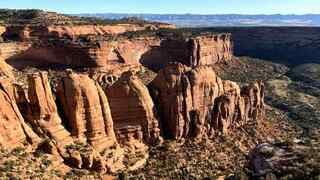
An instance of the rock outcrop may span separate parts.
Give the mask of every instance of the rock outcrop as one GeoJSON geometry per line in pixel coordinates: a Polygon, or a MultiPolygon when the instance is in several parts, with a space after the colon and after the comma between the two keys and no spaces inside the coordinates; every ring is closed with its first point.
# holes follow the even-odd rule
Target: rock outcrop
{"type": "Polygon", "coordinates": [[[77,41],[60,40],[58,39],[54,42],[46,42],[44,41],[40,43],[31,45],[27,43],[4,43],[0,48],[0,53],[9,64],[19,69],[29,66],[38,67],[56,66],[69,67],[92,67],[105,69],[109,70],[141,65],[140,61],[146,52],[150,51],[153,46],[160,46],[160,38],[149,38],[141,39],[137,38],[133,39],[120,39],[116,41],[106,39],[100,40],[88,37],[77,41]]]}
{"type": "Polygon", "coordinates": [[[233,46],[231,40],[231,34],[209,34],[207,35],[201,35],[194,37],[181,39],[173,37],[162,41],[161,46],[162,52],[168,55],[168,62],[175,62],[177,61],[189,66],[194,67],[202,65],[211,65],[217,63],[228,63],[232,59],[233,53],[233,46]]]}
{"type": "Polygon", "coordinates": [[[63,107],[64,112],[66,117],[69,121],[69,125],[71,130],[71,135],[76,138],[81,142],[85,142],[87,141],[91,144],[97,149],[102,150],[109,147],[113,146],[116,142],[115,135],[113,129],[113,123],[109,106],[108,100],[100,86],[91,79],[86,75],[79,75],[68,71],[68,77],[64,78],[60,83],[57,90],[57,94],[60,101],[63,107]]]}
{"type": "Polygon", "coordinates": [[[21,147],[25,145],[31,144],[36,146],[41,141],[38,135],[36,135],[30,127],[25,122],[23,117],[20,112],[17,104],[15,98],[17,93],[16,88],[12,83],[11,79],[0,79],[0,100],[1,104],[0,109],[0,146],[4,147],[8,149],[12,149],[16,147],[21,147]]]}
{"type": "Polygon", "coordinates": [[[3,76],[1,77],[5,76],[9,78],[13,78],[13,68],[4,61],[0,55],[0,76],[3,76]]]}
{"type": "Polygon", "coordinates": [[[123,168],[122,160],[123,156],[123,151],[119,146],[116,139],[113,127],[113,123],[109,106],[108,100],[100,86],[86,75],[76,74],[69,71],[68,73],[68,77],[64,78],[59,84],[57,88],[57,96],[63,108],[64,115],[68,121],[68,126],[71,132],[71,136],[73,137],[82,144],[90,144],[93,148],[94,152],[98,152],[99,161],[102,167],[106,166],[108,170],[113,172],[123,168]],[[104,155],[100,157],[99,153],[104,155]]]}
{"type": "Polygon", "coordinates": [[[6,60],[19,54],[22,53],[31,47],[31,45],[30,43],[22,42],[2,42],[0,46],[0,56],[5,60],[6,60]]]}
{"type": "Polygon", "coordinates": [[[142,140],[147,143],[153,144],[161,141],[160,132],[158,125],[158,120],[156,117],[155,106],[147,88],[138,77],[137,77],[130,71],[129,71],[122,74],[118,81],[117,81],[110,87],[106,91],[109,101],[114,124],[116,130],[119,134],[117,135],[120,141],[128,136],[132,136],[139,140],[142,140]],[[136,129],[137,132],[134,132],[133,129],[136,129]]]}
{"type": "Polygon", "coordinates": [[[29,97],[31,113],[29,116],[29,122],[33,124],[35,128],[38,127],[38,133],[45,137],[51,139],[54,143],[60,154],[61,154],[65,157],[67,156],[65,147],[73,143],[73,139],[71,137],[70,133],[66,130],[62,124],[62,121],[58,113],[57,107],[51,91],[51,87],[48,80],[47,73],[43,72],[41,73],[37,73],[29,76],[28,83],[29,81],[28,97],[29,97]]]}
{"type": "Polygon", "coordinates": [[[230,34],[213,34],[211,35],[203,35],[196,37],[182,39],[175,37],[160,37],[156,36],[150,37],[133,37],[135,38],[120,37],[116,40],[105,37],[99,37],[91,35],[80,37],[76,36],[73,41],[67,38],[53,38],[49,41],[45,38],[42,42],[31,45],[26,43],[6,43],[0,50],[8,63],[17,68],[23,68],[29,66],[38,66],[45,67],[49,66],[76,67],[93,67],[105,70],[122,69],[129,67],[139,66],[143,65],[154,70],[158,70],[163,67],[169,62],[179,62],[194,67],[202,65],[211,65],[217,63],[228,63],[232,58],[232,44],[230,34]]]}
{"type": "Polygon", "coordinates": [[[241,91],[239,86],[235,83],[230,81],[224,81],[219,78],[211,67],[207,66],[200,66],[192,69],[179,63],[174,63],[168,65],[165,69],[161,70],[155,80],[151,83],[151,87],[156,104],[157,102],[163,129],[167,130],[163,133],[170,138],[180,139],[186,137],[201,137],[205,135],[212,136],[217,132],[228,133],[233,128],[245,124],[248,120],[258,121],[258,117],[263,111],[263,86],[261,82],[246,87],[241,91]]]}

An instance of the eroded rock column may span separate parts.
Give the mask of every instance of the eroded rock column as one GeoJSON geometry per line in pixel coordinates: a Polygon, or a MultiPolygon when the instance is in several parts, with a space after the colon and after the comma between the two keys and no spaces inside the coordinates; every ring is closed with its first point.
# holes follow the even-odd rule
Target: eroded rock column
{"type": "Polygon", "coordinates": [[[106,93],[110,101],[110,106],[115,128],[119,133],[117,137],[127,139],[121,136],[127,136],[131,133],[128,131],[134,131],[132,135],[137,139],[148,143],[153,144],[161,141],[160,133],[160,129],[158,127],[158,122],[155,111],[155,106],[147,88],[134,74],[130,71],[123,73],[119,80],[114,83],[111,87],[107,89],[106,93]]]}
{"type": "Polygon", "coordinates": [[[21,147],[28,144],[32,144],[36,146],[41,140],[40,139],[25,122],[22,116],[16,103],[15,96],[14,94],[15,90],[13,85],[11,79],[0,79],[0,100],[1,104],[0,109],[0,145],[8,149],[12,149],[16,147],[21,147]]]}
{"type": "Polygon", "coordinates": [[[71,135],[82,144],[90,144],[96,152],[100,153],[102,161],[100,161],[102,167],[106,166],[109,171],[114,172],[123,168],[122,160],[123,156],[123,151],[119,146],[117,142],[113,128],[113,123],[109,106],[108,100],[100,86],[86,75],[73,73],[68,70],[68,77],[64,78],[59,84],[57,88],[57,95],[63,107],[63,110],[70,127],[71,135]]]}
{"type": "Polygon", "coordinates": [[[229,133],[232,129],[243,125],[249,121],[258,121],[258,114],[263,114],[264,107],[263,102],[264,95],[262,82],[257,82],[245,87],[241,90],[239,86],[235,83],[230,81],[223,81],[217,76],[212,67],[206,66],[199,66],[193,69],[187,67],[179,63],[171,63],[165,69],[161,70],[150,86],[154,96],[155,101],[159,105],[158,109],[163,127],[163,133],[169,138],[182,139],[180,138],[191,137],[199,138],[205,136],[213,137],[214,133],[229,133]]]}

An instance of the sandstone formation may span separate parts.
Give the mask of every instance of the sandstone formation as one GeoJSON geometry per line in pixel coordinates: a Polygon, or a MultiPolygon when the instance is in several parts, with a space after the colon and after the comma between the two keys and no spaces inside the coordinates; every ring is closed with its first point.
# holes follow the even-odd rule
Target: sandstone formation
{"type": "Polygon", "coordinates": [[[79,75],[69,72],[68,77],[63,79],[63,80],[59,85],[57,93],[64,110],[65,115],[69,121],[69,123],[71,130],[71,135],[76,138],[81,142],[85,142],[87,141],[91,144],[97,149],[102,151],[103,149],[108,148],[112,146],[116,143],[115,135],[113,129],[113,123],[110,110],[109,105],[107,98],[99,85],[97,84],[86,75],[79,75]]]}
{"type": "Polygon", "coordinates": [[[228,63],[232,58],[232,46],[230,34],[212,34],[210,35],[203,35],[195,37],[182,39],[175,37],[159,37],[155,36],[151,37],[137,37],[131,38],[125,37],[117,38],[116,40],[105,37],[100,37],[95,35],[77,36],[71,40],[68,38],[50,38],[46,37],[37,43],[5,43],[3,47],[0,47],[0,52],[4,57],[8,63],[17,68],[23,68],[28,66],[53,67],[93,67],[105,70],[124,69],[142,65],[150,68],[154,70],[158,70],[163,67],[169,62],[180,62],[189,66],[195,67],[201,65],[211,65],[217,63],[228,63]]]}
{"type": "Polygon", "coordinates": [[[123,156],[123,150],[118,145],[114,132],[112,119],[107,98],[100,86],[86,75],[78,75],[68,71],[68,77],[64,78],[59,84],[57,90],[57,95],[61,105],[63,108],[64,115],[72,137],[82,144],[89,144],[94,148],[89,148],[90,154],[93,154],[94,159],[98,159],[102,167],[106,166],[108,170],[113,172],[123,168],[122,160],[123,156]],[[99,153],[102,154],[100,158],[99,153]]]}
{"type": "Polygon", "coordinates": [[[245,124],[248,120],[256,121],[263,110],[263,86],[260,82],[246,87],[241,91],[239,86],[235,83],[230,81],[222,81],[215,73],[211,67],[207,66],[200,66],[192,69],[179,63],[174,63],[168,65],[165,69],[161,70],[151,85],[155,101],[160,106],[158,107],[163,128],[167,130],[163,133],[168,137],[178,139],[186,137],[201,137],[204,135],[212,136],[217,132],[228,133],[230,129],[245,124]]]}
{"type": "Polygon", "coordinates": [[[21,147],[25,145],[31,144],[36,145],[40,142],[40,139],[25,122],[20,112],[16,102],[15,97],[16,90],[11,81],[11,79],[0,79],[0,98],[1,102],[0,111],[0,146],[10,149],[17,147],[21,147]]]}
{"type": "Polygon", "coordinates": [[[0,55],[0,76],[5,76],[11,78],[13,78],[13,71],[12,67],[5,62],[0,55]]]}
{"type": "Polygon", "coordinates": [[[202,35],[185,39],[180,39],[170,38],[162,42],[162,46],[166,50],[169,57],[169,62],[178,61],[189,66],[195,67],[201,65],[211,65],[217,63],[226,63],[232,59],[233,49],[232,50],[231,35],[229,34],[211,34],[207,35],[202,35]]]}
{"type": "MultiPolygon", "coordinates": [[[[126,167],[135,169],[143,165],[148,156],[147,147],[143,142],[142,128],[149,130],[145,133],[146,138],[149,137],[149,141],[153,140],[155,141],[159,139],[159,136],[152,136],[155,134],[160,132],[154,132],[157,130],[156,124],[122,124],[123,126],[119,125],[119,123],[124,123],[118,121],[119,117],[114,114],[118,109],[114,109],[111,114],[107,97],[98,83],[89,78],[87,75],[68,72],[68,76],[59,84],[57,94],[64,110],[65,117],[69,120],[69,124],[72,136],[82,143],[90,143],[96,151],[102,153],[106,163],[105,163],[109,170],[113,172],[124,167],[123,166],[122,162],[125,162],[126,167]],[[141,157],[130,160],[130,154],[141,154],[141,157]],[[118,144],[118,139],[121,144],[122,150],[118,144]],[[111,115],[115,115],[116,120],[113,119],[111,115]],[[114,131],[117,131],[117,139],[114,131]],[[144,126],[149,125],[148,128],[144,126]]],[[[153,114],[150,114],[150,119],[145,119],[145,123],[154,123],[155,119],[151,119],[153,114]]],[[[121,97],[125,97],[129,95],[119,87],[121,97]]],[[[131,120],[126,118],[126,122],[131,120]]],[[[118,102],[113,102],[114,98],[111,103],[116,103],[118,102]]],[[[149,114],[153,112],[145,112],[149,114]]]]}
{"type": "Polygon", "coordinates": [[[128,139],[127,135],[132,136],[139,140],[143,140],[148,143],[152,144],[161,141],[160,132],[158,125],[158,121],[156,117],[155,111],[155,106],[152,100],[148,90],[146,86],[130,71],[123,73],[119,80],[115,82],[112,86],[107,89],[106,93],[108,97],[110,104],[111,111],[115,128],[118,133],[117,135],[120,141],[124,141],[121,139],[128,139]]]}
{"type": "Polygon", "coordinates": [[[35,74],[29,77],[28,82],[29,80],[29,86],[28,95],[30,102],[31,111],[32,113],[29,121],[33,123],[34,125],[39,127],[46,137],[48,137],[54,141],[56,146],[61,154],[65,154],[65,146],[73,143],[73,139],[71,138],[70,133],[66,130],[62,124],[62,121],[58,113],[55,101],[52,94],[50,85],[48,79],[47,74],[43,72],[44,73],[35,74]]]}

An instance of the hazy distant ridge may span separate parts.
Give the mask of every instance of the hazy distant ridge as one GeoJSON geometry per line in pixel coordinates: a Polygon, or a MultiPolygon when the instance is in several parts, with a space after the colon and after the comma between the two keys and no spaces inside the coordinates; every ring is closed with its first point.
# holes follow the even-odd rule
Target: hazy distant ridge
{"type": "Polygon", "coordinates": [[[76,14],[83,16],[90,16],[103,18],[114,19],[119,19],[129,17],[137,17],[145,20],[152,21],[156,21],[174,24],[180,27],[197,27],[220,26],[320,26],[320,14],[293,15],[282,15],[278,14],[272,15],[245,15],[235,14],[213,15],[206,15],[184,14],[124,14],[106,13],[101,14],[76,14]]]}

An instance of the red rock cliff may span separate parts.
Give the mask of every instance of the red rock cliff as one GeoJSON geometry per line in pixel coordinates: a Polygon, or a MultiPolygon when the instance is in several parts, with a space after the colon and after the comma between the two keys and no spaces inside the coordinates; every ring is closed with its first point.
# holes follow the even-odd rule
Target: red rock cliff
{"type": "Polygon", "coordinates": [[[170,38],[163,41],[161,46],[163,50],[168,56],[168,61],[173,62],[177,61],[189,66],[195,67],[201,65],[211,65],[217,63],[227,63],[232,59],[233,53],[233,49],[231,39],[231,34],[213,34],[211,35],[202,35],[195,37],[184,39],[180,39],[170,38]]]}
{"type": "Polygon", "coordinates": [[[219,78],[211,67],[207,66],[200,66],[192,69],[181,64],[174,63],[168,65],[165,69],[161,70],[156,78],[151,84],[151,88],[153,92],[156,102],[159,106],[159,111],[163,128],[167,130],[163,133],[168,137],[179,139],[186,137],[200,137],[204,135],[211,136],[218,132],[228,133],[232,128],[240,126],[251,120],[257,121],[263,112],[263,84],[259,82],[242,89],[235,83],[230,81],[223,81],[219,78]]]}

